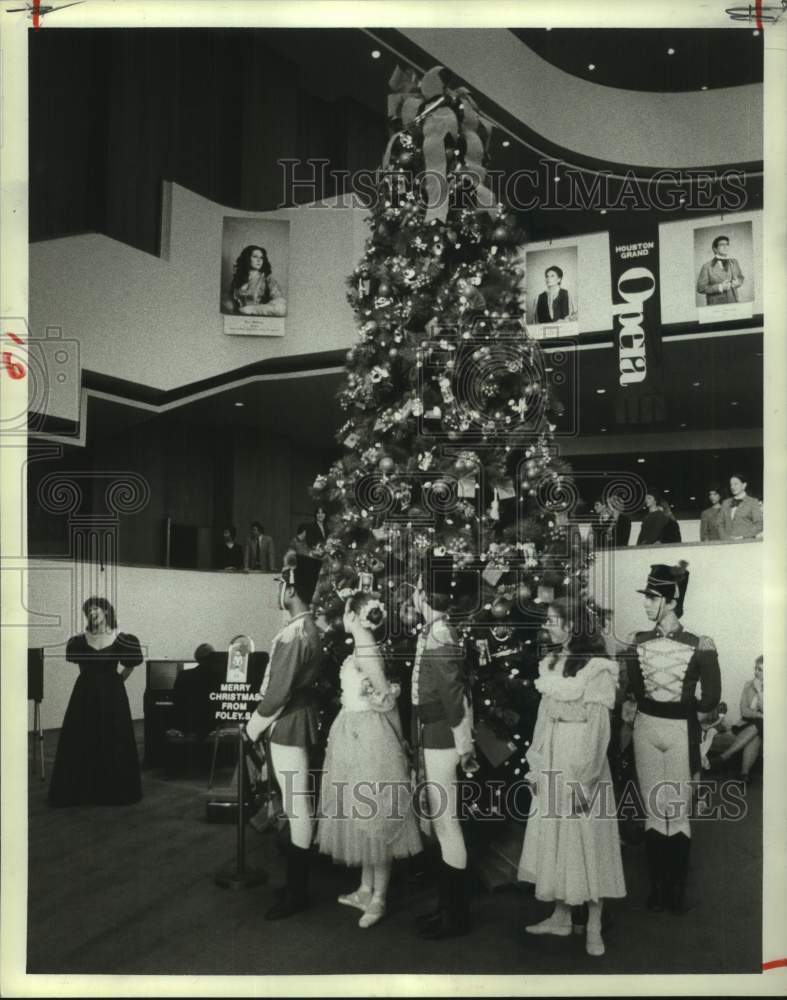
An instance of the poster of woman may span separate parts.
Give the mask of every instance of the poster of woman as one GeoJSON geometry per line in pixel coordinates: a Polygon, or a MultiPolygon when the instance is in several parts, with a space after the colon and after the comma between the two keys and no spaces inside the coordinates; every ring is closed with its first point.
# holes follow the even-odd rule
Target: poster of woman
{"type": "Polygon", "coordinates": [[[542,339],[576,335],[579,331],[579,319],[576,295],[578,268],[578,247],[574,246],[550,247],[546,249],[525,252],[525,288],[523,305],[529,334],[535,338],[542,339]]]}
{"type": "Polygon", "coordinates": [[[239,217],[224,217],[223,224],[220,309],[224,317],[224,333],[230,335],[263,336],[284,336],[287,304],[289,242],[289,221],[239,217]]]}
{"type": "Polygon", "coordinates": [[[699,323],[752,317],[754,308],[753,237],[751,220],[736,223],[701,227],[694,230],[694,256],[696,279],[695,294],[699,323]]]}

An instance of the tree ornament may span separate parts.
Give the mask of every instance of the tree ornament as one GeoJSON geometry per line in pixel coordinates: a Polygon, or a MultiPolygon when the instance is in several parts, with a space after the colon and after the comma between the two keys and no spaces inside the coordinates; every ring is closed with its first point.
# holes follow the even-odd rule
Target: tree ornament
{"type": "Polygon", "coordinates": [[[403,626],[408,629],[414,629],[420,620],[420,616],[414,607],[411,603],[405,603],[400,606],[399,611],[399,618],[403,626]]]}
{"type": "Polygon", "coordinates": [[[493,617],[499,620],[502,620],[508,617],[510,612],[511,606],[510,601],[506,598],[501,597],[496,599],[492,604],[491,613],[493,617]]]}
{"type": "Polygon", "coordinates": [[[395,461],[389,456],[385,456],[379,460],[378,467],[383,474],[389,474],[395,469],[395,461]]]}

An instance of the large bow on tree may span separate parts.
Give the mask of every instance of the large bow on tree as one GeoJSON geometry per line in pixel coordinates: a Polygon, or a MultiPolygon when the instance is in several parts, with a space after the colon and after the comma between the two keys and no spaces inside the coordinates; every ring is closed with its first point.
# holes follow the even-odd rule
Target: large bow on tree
{"type": "Polygon", "coordinates": [[[409,148],[419,140],[424,172],[424,192],[427,208],[424,221],[428,223],[433,219],[446,220],[449,203],[449,179],[465,179],[471,190],[475,191],[478,204],[492,213],[496,202],[492,193],[485,185],[486,173],[484,161],[491,134],[491,124],[479,115],[477,105],[466,87],[454,92],[445,85],[445,68],[436,65],[419,80],[414,70],[397,67],[389,80],[388,116],[393,130],[383,157],[383,169],[389,169],[395,147],[409,148]]]}

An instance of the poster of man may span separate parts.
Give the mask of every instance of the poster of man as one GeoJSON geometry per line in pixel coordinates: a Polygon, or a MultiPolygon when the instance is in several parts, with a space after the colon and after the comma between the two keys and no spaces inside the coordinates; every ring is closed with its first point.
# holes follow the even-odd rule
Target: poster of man
{"type": "Polygon", "coordinates": [[[525,290],[523,303],[529,334],[536,338],[543,339],[576,335],[579,331],[579,321],[576,293],[578,269],[578,247],[574,245],[525,252],[525,290]]]}
{"type": "Polygon", "coordinates": [[[753,313],[754,294],[752,222],[748,221],[694,229],[694,257],[696,272],[696,302],[699,322],[707,322],[751,317],[753,313]]]}
{"type": "Polygon", "coordinates": [[[262,220],[258,218],[224,217],[223,224],[220,309],[224,317],[224,333],[232,335],[261,336],[284,336],[287,305],[289,242],[289,222],[281,220],[262,220]]]}

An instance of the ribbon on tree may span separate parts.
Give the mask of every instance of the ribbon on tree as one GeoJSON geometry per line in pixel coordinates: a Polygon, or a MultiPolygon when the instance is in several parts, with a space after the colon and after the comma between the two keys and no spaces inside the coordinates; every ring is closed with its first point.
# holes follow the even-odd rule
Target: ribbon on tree
{"type": "Polygon", "coordinates": [[[460,173],[469,177],[476,192],[478,204],[489,210],[494,208],[495,200],[493,193],[485,186],[486,172],[483,161],[488,150],[492,128],[491,124],[479,114],[477,105],[467,88],[457,88],[456,94],[460,101],[459,105],[462,134],[465,146],[464,161],[460,173]],[[479,131],[483,127],[485,140],[480,139],[479,131]]]}
{"type": "Polygon", "coordinates": [[[418,81],[414,69],[396,67],[389,81],[388,119],[396,130],[390,137],[383,156],[382,169],[388,171],[396,142],[402,143],[407,136],[411,142],[419,127],[421,132],[421,151],[424,163],[424,192],[427,209],[424,221],[446,220],[449,204],[449,162],[446,153],[446,140],[450,138],[460,151],[454,173],[470,180],[470,190],[475,191],[478,205],[494,216],[495,196],[484,184],[487,173],[483,165],[491,134],[491,124],[479,114],[477,104],[465,87],[454,92],[445,86],[443,66],[435,66],[418,81]]]}
{"type": "Polygon", "coordinates": [[[410,67],[402,70],[398,65],[394,70],[389,80],[389,86],[392,92],[388,95],[388,117],[390,121],[398,121],[404,129],[412,124],[417,115],[423,100],[420,91],[416,71],[410,67]]]}
{"type": "Polygon", "coordinates": [[[407,131],[414,122],[423,102],[416,71],[410,67],[403,70],[397,65],[389,79],[388,114],[388,121],[395,129],[389,139],[384,152],[382,163],[383,170],[387,170],[390,163],[393,146],[407,131]]]}
{"type": "Polygon", "coordinates": [[[423,141],[422,150],[424,162],[424,189],[427,209],[424,220],[427,224],[435,219],[445,222],[448,209],[448,164],[445,148],[446,138],[451,136],[457,143],[459,138],[459,125],[456,113],[450,102],[452,96],[446,88],[442,75],[444,67],[436,66],[426,73],[420,83],[421,92],[428,103],[421,111],[415,121],[422,126],[423,141]]]}

